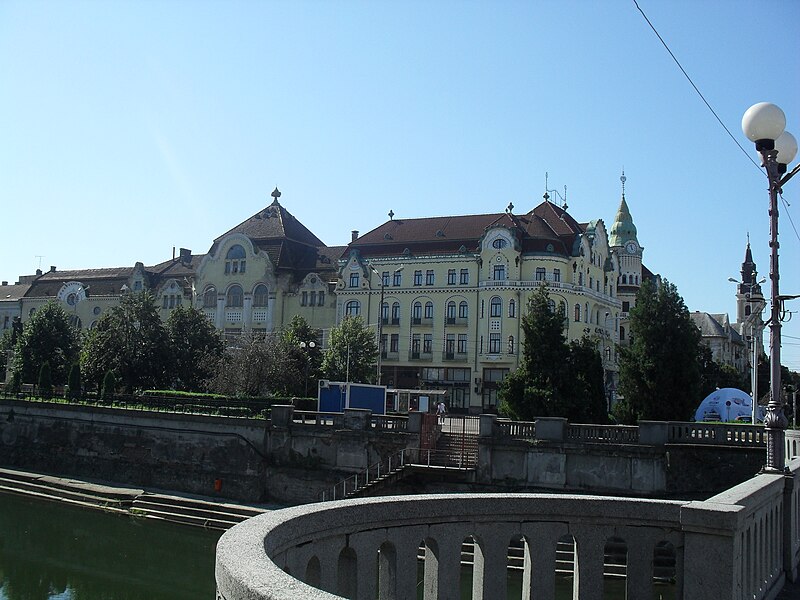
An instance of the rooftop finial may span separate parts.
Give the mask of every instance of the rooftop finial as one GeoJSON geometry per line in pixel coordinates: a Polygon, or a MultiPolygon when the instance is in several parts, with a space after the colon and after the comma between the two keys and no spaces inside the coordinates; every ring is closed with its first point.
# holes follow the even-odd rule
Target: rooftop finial
{"type": "Polygon", "coordinates": [[[392,219],[393,221],[393,217],[395,213],[390,208],[388,215],[391,221],[392,219]]]}
{"type": "Polygon", "coordinates": [[[747,233],[747,244],[748,248],[750,246],[750,242],[749,231],[747,233]]]}
{"type": "Polygon", "coordinates": [[[564,189],[564,193],[562,209],[565,211],[568,209],[567,198],[567,187],[565,184],[564,189]]]}
{"type": "Polygon", "coordinates": [[[275,202],[278,202],[278,200],[281,196],[281,192],[278,190],[277,185],[271,194],[275,202]]]}
{"type": "Polygon", "coordinates": [[[548,191],[548,172],[546,172],[545,175],[545,194],[543,195],[543,199],[547,202],[548,202],[550,197],[548,191]]]}
{"type": "Polygon", "coordinates": [[[626,177],[624,173],[624,168],[623,166],[622,173],[620,179],[622,186],[622,197],[624,200],[625,196],[625,187],[626,177]]]}
{"type": "Polygon", "coordinates": [[[509,214],[512,213],[514,207],[513,203],[510,202],[506,210],[509,214]]]}

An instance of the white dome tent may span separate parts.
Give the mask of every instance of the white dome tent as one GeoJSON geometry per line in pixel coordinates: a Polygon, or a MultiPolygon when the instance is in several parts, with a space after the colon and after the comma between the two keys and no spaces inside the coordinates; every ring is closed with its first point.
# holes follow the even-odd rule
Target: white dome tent
{"type": "MultiPolygon", "coordinates": [[[[694,421],[714,421],[731,422],[736,421],[740,417],[746,417],[749,422],[751,420],[753,400],[750,395],[736,388],[723,388],[716,390],[707,396],[700,404],[695,414],[694,421]]],[[[759,421],[763,420],[763,409],[758,406],[756,416],[759,421]]]]}

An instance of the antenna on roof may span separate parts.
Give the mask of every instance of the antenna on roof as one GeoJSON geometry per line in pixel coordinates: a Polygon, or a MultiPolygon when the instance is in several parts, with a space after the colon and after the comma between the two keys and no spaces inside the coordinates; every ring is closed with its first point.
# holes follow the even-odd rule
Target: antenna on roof
{"type": "Polygon", "coordinates": [[[564,192],[562,208],[565,212],[566,211],[568,207],[567,202],[567,187],[565,184],[564,188],[564,192]]]}
{"type": "Polygon", "coordinates": [[[41,269],[43,255],[35,255],[35,258],[38,258],[38,266],[37,268],[41,269]]]}
{"type": "Polygon", "coordinates": [[[622,186],[622,198],[625,199],[625,187],[626,177],[624,173],[624,167],[623,165],[622,173],[620,179],[622,186]]]}
{"type": "Polygon", "coordinates": [[[548,174],[546,171],[545,176],[545,193],[543,196],[545,202],[549,202],[551,197],[553,197],[560,199],[562,203],[562,208],[565,212],[568,207],[566,199],[567,197],[567,185],[564,186],[564,192],[563,197],[557,190],[553,189],[548,189],[548,174]],[[551,196],[551,191],[555,196],[551,196]]]}
{"type": "Polygon", "coordinates": [[[544,202],[549,202],[550,197],[548,193],[548,172],[546,172],[545,175],[545,192],[542,198],[546,201],[544,202]]]}

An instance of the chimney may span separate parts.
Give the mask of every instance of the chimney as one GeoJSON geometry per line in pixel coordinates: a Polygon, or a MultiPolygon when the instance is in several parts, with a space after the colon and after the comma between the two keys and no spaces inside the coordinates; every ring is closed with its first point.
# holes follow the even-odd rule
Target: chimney
{"type": "Polygon", "coordinates": [[[187,264],[191,263],[191,258],[192,254],[190,249],[180,248],[179,253],[180,259],[180,263],[187,264]]]}
{"type": "Polygon", "coordinates": [[[8,281],[2,281],[2,286],[6,286],[8,285],[8,281]]]}
{"type": "Polygon", "coordinates": [[[52,265],[50,267],[50,272],[56,272],[56,266],[52,265]]]}
{"type": "Polygon", "coordinates": [[[175,260],[176,256],[176,248],[177,247],[173,246],[172,251],[172,260],[175,260]]]}
{"type": "Polygon", "coordinates": [[[42,274],[42,270],[39,268],[36,269],[36,274],[37,276],[41,276],[42,274]]]}
{"type": "Polygon", "coordinates": [[[357,230],[352,230],[351,233],[351,242],[353,242],[357,240],[359,235],[359,231],[357,230]]]}

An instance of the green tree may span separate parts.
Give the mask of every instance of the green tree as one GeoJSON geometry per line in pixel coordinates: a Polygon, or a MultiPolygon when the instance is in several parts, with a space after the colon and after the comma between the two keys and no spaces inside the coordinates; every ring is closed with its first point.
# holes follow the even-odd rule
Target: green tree
{"type": "Polygon", "coordinates": [[[620,393],[623,397],[615,407],[615,417],[625,422],[634,422],[641,419],[662,420],[687,420],[701,400],[700,345],[701,336],[675,286],[665,280],[660,287],[645,279],[636,297],[636,303],[630,314],[630,344],[620,351],[620,393]]]}
{"type": "Polygon", "coordinates": [[[106,372],[113,371],[120,384],[130,393],[135,389],[149,389],[162,387],[169,379],[172,357],[168,334],[160,319],[152,294],[147,291],[125,296],[118,306],[114,307],[99,320],[96,327],[88,333],[81,357],[81,365],[87,380],[97,385],[106,372]]]}
{"type": "Polygon", "coordinates": [[[374,332],[369,329],[359,315],[355,317],[346,317],[338,326],[331,329],[328,346],[324,353],[321,367],[322,375],[327,379],[337,381],[347,381],[358,383],[373,383],[376,378],[376,365],[378,350],[374,332]]]}
{"type": "Polygon", "coordinates": [[[80,368],[80,364],[77,362],[72,365],[69,373],[68,382],[68,394],[69,398],[75,399],[80,397],[82,393],[81,373],[80,368]]]}
{"type": "Polygon", "coordinates": [[[251,332],[241,336],[233,343],[228,344],[220,358],[216,361],[213,371],[213,375],[209,383],[209,389],[217,393],[235,396],[260,396],[283,395],[287,373],[291,373],[290,361],[280,336],[276,335],[258,335],[251,332]]]}
{"type": "Polygon", "coordinates": [[[543,286],[536,289],[529,300],[526,313],[522,316],[523,352],[520,367],[502,381],[499,393],[501,413],[522,420],[532,420],[537,417],[554,416],[565,417],[575,422],[606,421],[602,363],[597,347],[597,341],[588,337],[567,344],[565,333],[565,314],[551,302],[547,288],[543,286]]]}
{"type": "Polygon", "coordinates": [[[213,375],[213,362],[222,355],[223,345],[220,335],[208,318],[200,311],[194,308],[178,307],[170,313],[166,323],[166,328],[173,358],[171,374],[172,384],[177,390],[200,391],[204,389],[207,382],[213,375]]]}
{"type": "Polygon", "coordinates": [[[39,372],[37,385],[38,393],[41,397],[50,398],[53,394],[53,387],[50,364],[46,361],[41,364],[39,372]]]}
{"type": "Polygon", "coordinates": [[[46,362],[50,365],[53,384],[60,385],[66,382],[68,368],[78,356],[78,344],[76,330],[70,325],[68,316],[58,302],[50,301],[36,311],[27,323],[18,338],[15,350],[14,370],[20,374],[23,383],[36,383],[42,365],[46,362]]]}
{"type": "Polygon", "coordinates": [[[109,401],[113,400],[116,390],[116,378],[113,371],[109,370],[106,373],[103,379],[101,391],[101,399],[105,401],[109,401]]]}
{"type": "Polygon", "coordinates": [[[13,339],[13,329],[5,329],[0,337],[0,378],[5,379],[3,376],[6,369],[8,366],[8,355],[13,349],[15,342],[13,339]]]}
{"type": "Polygon", "coordinates": [[[323,354],[317,330],[313,329],[302,316],[295,315],[282,333],[281,339],[289,359],[287,367],[285,382],[285,396],[316,396],[317,386],[323,358],[323,354]]]}

